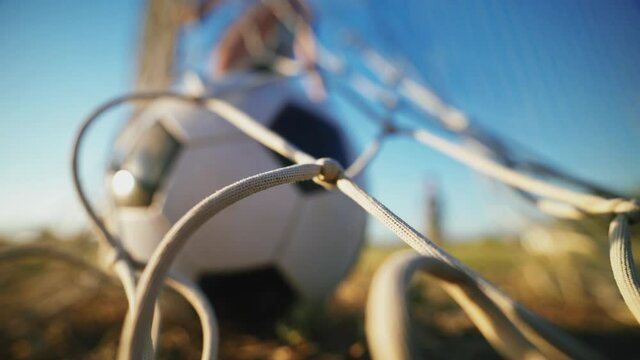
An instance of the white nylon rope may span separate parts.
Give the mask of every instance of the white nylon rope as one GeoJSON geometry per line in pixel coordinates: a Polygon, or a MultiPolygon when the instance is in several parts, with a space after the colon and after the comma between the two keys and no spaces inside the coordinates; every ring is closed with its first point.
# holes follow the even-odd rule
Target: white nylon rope
{"type": "Polygon", "coordinates": [[[296,163],[313,163],[315,159],[298,148],[273,131],[254,120],[245,113],[232,105],[220,99],[205,99],[204,104],[205,108],[214,113],[219,115],[224,119],[255,140],[266,146],[272,150],[296,163]]]}
{"type": "MultiPolygon", "coordinates": [[[[360,37],[353,33],[348,33],[350,42],[361,54],[366,67],[388,86],[404,100],[417,107],[424,113],[438,120],[443,127],[459,135],[472,138],[486,146],[497,156],[502,159],[506,159],[505,149],[502,143],[498,141],[495,145],[490,143],[497,140],[481,129],[472,126],[471,122],[462,111],[442,100],[435,91],[409,78],[391,61],[377,51],[368,46],[360,37]],[[489,137],[484,142],[481,138],[482,133],[489,137]]],[[[335,54],[323,47],[312,30],[311,24],[293,9],[289,3],[285,1],[262,0],[263,4],[271,9],[272,13],[291,31],[295,33],[295,25],[288,20],[293,19],[294,23],[303,23],[310,31],[310,35],[314,40],[319,53],[317,65],[330,73],[343,77],[346,67],[335,54]],[[324,59],[333,59],[325,62],[324,59]]],[[[351,73],[346,76],[350,85],[357,89],[363,94],[379,100],[384,104],[396,104],[398,99],[390,94],[390,90],[375,84],[370,80],[358,73],[351,73]]],[[[535,203],[542,211],[554,216],[572,219],[576,219],[584,216],[567,204],[554,204],[542,199],[535,203]]],[[[546,165],[528,161],[521,164],[534,167],[532,168],[542,170],[547,174],[588,188],[596,192],[602,192],[600,188],[585,181],[571,177],[546,165]]],[[[625,212],[630,210],[620,210],[625,212]]]]}
{"type": "Polygon", "coordinates": [[[138,300],[133,313],[129,313],[127,317],[132,320],[126,322],[122,333],[119,354],[119,359],[137,359],[142,357],[145,349],[143,344],[148,343],[149,330],[153,306],[160,291],[164,278],[167,274],[172,262],[191,235],[208,220],[223,209],[250,195],[270,188],[279,185],[311,179],[321,174],[322,166],[315,164],[300,164],[263,173],[236,182],[218,191],[204,199],[191,209],[177,221],[165,235],[151,257],[140,278],[136,292],[138,300]]]}
{"type": "MultiPolygon", "coordinates": [[[[196,312],[200,320],[203,336],[202,360],[212,360],[216,358],[217,354],[218,334],[217,323],[212,309],[208,301],[196,285],[189,280],[175,274],[171,274],[166,279],[166,283],[189,303],[196,312]]],[[[29,245],[0,250],[0,261],[6,261],[37,257],[48,258],[66,263],[80,268],[87,271],[93,276],[103,281],[114,283],[116,282],[111,273],[106,272],[105,270],[88,262],[74,254],[54,248],[50,246],[34,245],[29,245]]],[[[158,339],[153,343],[158,344],[158,339]]],[[[154,336],[159,339],[159,335],[154,336]]]]}
{"type": "Polygon", "coordinates": [[[632,201],[620,198],[608,199],[598,196],[578,193],[525,175],[486,157],[477,154],[459,145],[455,144],[422,129],[410,129],[401,131],[423,144],[433,148],[477,171],[513,187],[571,205],[577,208],[592,214],[621,214],[640,211],[640,207],[632,201]]]}
{"type": "MultiPolygon", "coordinates": [[[[101,237],[99,237],[113,252],[113,258],[111,263],[123,286],[129,307],[129,311],[132,311],[136,303],[135,289],[136,280],[134,268],[134,262],[118,240],[113,237],[106,227],[89,202],[79,177],[79,153],[83,138],[89,128],[103,113],[119,104],[132,101],[146,101],[161,98],[171,98],[189,102],[197,101],[201,99],[188,95],[162,91],[162,92],[138,93],[119,97],[105,103],[88,116],[82,124],[75,138],[72,155],[72,175],[74,187],[84,209],[91,221],[96,227],[101,237]]],[[[310,158],[294,147],[283,143],[278,147],[276,143],[277,151],[286,157],[293,157],[298,160],[310,158]]],[[[272,80],[267,81],[259,81],[248,88],[253,88],[265,85],[272,80]]],[[[150,343],[146,348],[145,358],[154,352],[150,343]]],[[[241,118],[235,126],[240,126],[245,123],[254,121],[241,118]]],[[[222,110],[216,110],[216,106],[213,102],[213,112],[226,111],[222,105],[222,110]]],[[[249,123],[248,128],[256,133],[256,127],[249,123]]],[[[267,133],[268,140],[269,129],[264,129],[260,134],[267,133]]],[[[159,317],[157,323],[159,332],[159,317]]],[[[261,125],[256,123],[258,128],[261,125]]]]}
{"type": "MultiPolygon", "coordinates": [[[[447,155],[477,170],[515,187],[537,194],[570,204],[585,211],[595,214],[617,214],[634,213],[638,211],[638,204],[624,199],[606,199],[598,196],[582,194],[567,190],[521,174],[503,165],[486,158],[475,155],[466,149],[422,130],[415,130],[408,133],[418,140],[441,151],[447,155]]],[[[210,110],[215,111],[229,121],[240,127],[244,132],[256,138],[265,145],[273,149],[275,143],[274,150],[288,157],[297,162],[305,162],[311,160],[305,155],[296,154],[297,149],[286,147],[287,141],[260,126],[250,126],[252,119],[230,105],[220,101],[207,103],[210,110]],[[268,136],[263,135],[266,131],[268,136]]],[[[548,326],[543,323],[532,322],[538,325],[537,331],[541,332],[548,326]]],[[[371,158],[376,152],[371,151],[371,158]]],[[[543,338],[538,341],[547,342],[543,338]]]]}
{"type": "MultiPolygon", "coordinates": [[[[423,130],[415,130],[408,133],[417,139],[472,167],[480,171],[484,171],[500,180],[519,186],[523,186],[529,191],[536,193],[541,193],[547,196],[559,198],[563,201],[572,201],[582,208],[597,213],[632,211],[637,205],[626,200],[616,199],[609,200],[590,195],[585,195],[549,185],[539,180],[530,178],[489,160],[476,156],[460,146],[450,143],[423,130]],[[481,165],[473,165],[477,160],[481,165]]],[[[203,104],[210,110],[220,115],[244,132],[275,151],[297,162],[309,162],[314,159],[288,143],[278,135],[254,121],[245,114],[232,106],[220,100],[214,99],[203,99],[171,93],[156,93],[152,94],[140,94],[119,100],[124,101],[134,99],[148,99],[160,97],[168,97],[203,104]]],[[[416,242],[414,246],[421,247],[420,242],[416,242]]]]}
{"type": "Polygon", "coordinates": [[[633,256],[631,245],[631,236],[628,216],[623,215],[617,215],[612,221],[609,229],[610,249],[610,260],[614,278],[621,294],[626,304],[638,322],[640,322],[640,280],[638,276],[633,256]]]}
{"type": "Polygon", "coordinates": [[[104,113],[108,110],[124,102],[156,99],[162,96],[166,92],[155,92],[153,93],[142,93],[122,96],[113,99],[96,108],[83,122],[75,138],[72,151],[71,164],[73,184],[77,195],[81,202],[83,208],[89,217],[92,224],[96,227],[99,234],[98,239],[113,251],[113,257],[111,263],[114,267],[114,271],[119,278],[125,292],[130,309],[132,308],[136,301],[135,294],[135,285],[136,281],[133,261],[118,239],[115,239],[106,227],[104,223],[94,210],[87,197],[79,175],[80,172],[79,155],[82,142],[90,126],[104,113]]]}
{"type": "MultiPolygon", "coordinates": [[[[568,190],[520,173],[487,157],[476,154],[458,145],[453,144],[422,129],[405,129],[403,132],[424,144],[434,148],[480,172],[515,188],[548,197],[564,204],[558,204],[543,199],[538,202],[540,209],[552,215],[567,218],[578,218],[582,216],[574,207],[592,214],[603,214],[636,212],[640,210],[637,204],[621,198],[607,199],[599,196],[583,194],[568,190]]],[[[406,78],[399,74],[393,78],[400,76],[399,91],[407,96],[412,103],[420,107],[428,114],[438,119],[444,127],[457,133],[462,133],[469,136],[465,131],[470,125],[463,112],[446,104],[431,90],[412,80],[406,78]]],[[[388,74],[388,68],[393,68],[393,64],[377,53],[364,46],[363,51],[368,65],[374,73],[388,74]]],[[[353,85],[357,88],[367,88],[371,97],[380,98],[383,104],[388,97],[385,91],[381,90],[369,80],[363,84],[366,79],[361,77],[354,78],[359,80],[353,85]]],[[[369,147],[375,148],[380,140],[376,138],[369,147]]],[[[551,169],[547,170],[553,175],[561,175],[551,169]]],[[[581,185],[590,187],[590,184],[582,182],[581,185]]],[[[493,146],[489,146],[492,151],[496,150],[493,146]]],[[[485,142],[475,139],[482,144],[485,142]]],[[[569,182],[576,182],[569,178],[569,182]]]]}
{"type": "Polygon", "coordinates": [[[526,338],[484,291],[467,274],[452,266],[433,257],[421,256],[412,251],[405,251],[391,255],[374,274],[367,299],[365,322],[367,339],[373,359],[386,359],[407,360],[416,358],[411,341],[411,323],[406,296],[410,281],[416,271],[423,271],[439,280],[438,284],[445,289],[463,309],[485,337],[502,356],[513,359],[539,359],[544,357],[536,347],[529,342],[526,338]]]}
{"type": "MultiPolygon", "coordinates": [[[[525,159],[518,159],[514,164],[507,153],[508,147],[488,132],[472,124],[465,113],[441,99],[436,92],[424,85],[409,78],[391,61],[374,49],[368,46],[362,38],[349,31],[349,43],[359,51],[367,67],[387,88],[381,87],[368,80],[371,86],[367,86],[366,93],[384,104],[388,98],[388,89],[395,89],[399,99],[419,110],[423,115],[427,115],[437,120],[443,128],[463,137],[473,139],[489,149],[498,158],[513,167],[515,166],[528,168],[535,173],[551,176],[588,189],[593,192],[608,197],[620,197],[620,196],[589,182],[572,176],[545,164],[525,159]]],[[[543,207],[542,211],[551,210],[550,215],[575,218],[576,212],[568,208],[564,212],[555,207],[543,207]]],[[[362,75],[357,73],[346,76],[338,74],[340,78],[346,78],[350,85],[356,88],[362,88],[364,83],[356,78],[362,75]]],[[[320,63],[327,71],[336,73],[332,68],[320,63]]],[[[328,50],[322,48],[323,52],[328,50]]]]}
{"type": "MultiPolygon", "coordinates": [[[[223,101],[167,92],[127,95],[113,100],[96,109],[81,126],[74,143],[72,159],[73,181],[82,205],[101,236],[100,240],[107,244],[114,252],[113,269],[123,285],[129,306],[129,312],[135,319],[124,323],[123,340],[132,342],[136,355],[149,356],[148,341],[136,341],[124,334],[129,327],[135,336],[140,326],[146,329],[141,336],[147,339],[156,297],[165,276],[146,267],[148,285],[138,284],[137,288],[147,295],[143,304],[137,300],[134,262],[122,247],[118,239],[114,238],[89,203],[79,178],[79,162],[78,155],[82,140],[88,128],[103,112],[123,102],[171,98],[202,105],[222,117],[259,142],[297,163],[309,163],[316,160],[295,147],[236,108],[223,101]],[[133,323],[136,318],[139,322],[136,328],[133,323]]],[[[478,171],[517,188],[549,198],[539,200],[540,207],[553,214],[579,218],[577,209],[594,214],[616,214],[610,229],[611,248],[610,255],[615,279],[626,303],[640,322],[640,304],[639,283],[632,257],[630,245],[629,219],[638,216],[639,210],[638,204],[624,199],[610,199],[573,192],[527,176],[487,158],[477,156],[461,147],[422,130],[407,130],[407,134],[478,171]]],[[[342,178],[336,183],[341,190],[384,223],[420,253],[428,254],[464,271],[476,281],[479,287],[505,314],[516,328],[520,329],[529,341],[547,354],[563,356],[561,348],[580,357],[593,355],[533,315],[425,238],[346,178],[342,178]]],[[[399,93],[428,114],[440,120],[443,127],[465,136],[474,136],[467,133],[470,124],[464,113],[442,101],[435,92],[407,78],[383,57],[376,53],[370,53],[364,60],[384,79],[397,84],[399,93]]],[[[191,303],[199,317],[203,328],[203,358],[214,358],[217,352],[215,317],[206,300],[194,285],[167,278],[168,284],[179,292],[191,303]]],[[[348,169],[348,175],[354,176],[361,172],[377,153],[386,133],[382,133],[348,169]]],[[[318,165],[307,164],[303,166],[315,167],[313,171],[325,171],[314,179],[329,186],[341,176],[342,169],[325,160],[318,165]]],[[[338,58],[318,44],[320,66],[334,73],[345,72],[345,65],[338,58]]],[[[296,68],[295,63],[284,58],[279,63],[286,75],[299,73],[304,67],[296,68]]],[[[376,89],[376,97],[387,103],[387,91],[376,89]]],[[[350,79],[363,86],[363,81],[352,75],[350,79]]],[[[55,252],[50,249],[43,253],[56,257],[55,252]]],[[[306,21],[297,14],[297,21],[306,21]]],[[[551,173],[562,178],[562,174],[551,173]]]]}
{"type": "MultiPolygon", "coordinates": [[[[548,201],[542,203],[547,211],[568,217],[577,213],[571,207],[596,215],[621,214],[628,214],[632,216],[640,212],[640,208],[636,202],[620,198],[608,199],[599,196],[578,193],[522,174],[502,164],[484,156],[478,155],[459,145],[449,142],[422,129],[402,130],[396,132],[407,134],[422,143],[435,149],[475,170],[511,186],[535,194],[560,202],[559,204],[548,201]]],[[[232,106],[219,100],[211,100],[207,102],[207,108],[217,113],[263,144],[298,163],[311,162],[313,158],[293,147],[287,145],[287,141],[254,121],[245,114],[232,106]]],[[[379,143],[386,134],[395,132],[383,132],[382,138],[376,139],[354,163],[356,167],[348,169],[350,175],[357,174],[371,161],[379,149],[379,143]]],[[[616,282],[621,292],[626,292],[625,301],[635,314],[640,314],[640,295],[635,291],[637,301],[631,302],[627,300],[630,296],[629,287],[635,284],[624,284],[619,281],[620,277],[616,277],[616,282]]],[[[612,267],[617,267],[621,264],[630,269],[633,265],[633,259],[628,256],[624,262],[618,252],[611,252],[612,267]]],[[[628,228],[623,228],[623,232],[628,235],[628,228]]]]}
{"type": "Polygon", "coordinates": [[[345,174],[347,177],[354,178],[363,172],[366,168],[373,160],[379,152],[383,142],[386,138],[386,134],[383,132],[377,136],[374,140],[370,142],[367,146],[353,162],[345,171],[345,174]]]}
{"type": "Polygon", "coordinates": [[[337,180],[337,187],[344,193],[377,219],[420,254],[433,257],[462,270],[477,282],[477,286],[484,290],[517,327],[518,326],[529,340],[546,353],[550,353],[559,358],[565,357],[564,353],[581,358],[596,358],[598,357],[577,343],[574,339],[560,331],[528,311],[520,304],[510,298],[478,274],[447,253],[415,230],[383,205],[369,195],[349,179],[343,178],[337,180]]]}
{"type": "MultiPolygon", "coordinates": [[[[596,196],[575,193],[555,186],[551,186],[539,180],[527,177],[493,161],[478,156],[455,144],[450,143],[423,130],[415,130],[408,133],[421,142],[437,149],[477,170],[488,174],[511,185],[523,188],[528,191],[572,203],[581,209],[596,213],[600,213],[633,211],[638,207],[634,203],[620,199],[607,200],[596,196]]],[[[277,152],[297,162],[309,162],[314,159],[288,143],[282,138],[251,119],[247,115],[230,105],[220,100],[214,99],[205,100],[179,94],[165,93],[154,93],[150,94],[139,94],[114,100],[99,109],[96,115],[117,103],[134,99],[151,99],[161,97],[169,97],[204,104],[210,110],[217,113],[247,134],[277,152]]],[[[82,204],[87,204],[85,196],[81,196],[82,204]]],[[[74,170],[77,163],[77,158],[73,157],[74,170]]],[[[89,124],[85,124],[81,130],[81,135],[89,124]]],[[[414,246],[421,248],[420,242],[414,242],[414,246]]],[[[74,172],[74,181],[77,181],[77,172],[74,172]]],[[[430,252],[434,248],[421,250],[430,252]]],[[[77,149],[79,145],[79,140],[74,148],[77,149]]],[[[88,211],[90,215],[95,213],[88,211]]],[[[101,224],[98,220],[97,224],[101,224]]]]}
{"type": "Polygon", "coordinates": [[[166,278],[166,284],[170,287],[185,299],[192,307],[195,311],[200,321],[202,332],[202,342],[203,344],[201,358],[203,360],[213,360],[217,358],[218,350],[218,330],[217,323],[214,312],[207,298],[198,287],[198,286],[188,279],[176,274],[172,274],[166,278]]]}
{"type": "MultiPolygon", "coordinates": [[[[551,198],[534,200],[536,206],[542,211],[553,216],[567,219],[578,220],[584,218],[586,212],[593,214],[627,214],[632,217],[637,217],[640,212],[639,203],[619,198],[609,199],[572,192],[525,175],[490,159],[461,150],[442,142],[424,130],[414,130],[412,136],[424,144],[433,147],[472,168],[518,189],[551,198]]],[[[463,112],[447,104],[433,91],[425,86],[405,77],[392,63],[378,53],[361,42],[356,41],[370,70],[386,82],[399,82],[398,91],[412,104],[416,106],[427,114],[439,120],[441,125],[447,129],[485,144],[481,139],[477,139],[470,130],[471,124],[463,112]]],[[[635,272],[635,264],[628,244],[630,235],[628,225],[622,225],[622,220],[618,219],[611,222],[611,242],[610,261],[616,283],[627,305],[640,323],[640,281],[635,272]]],[[[541,170],[545,173],[589,189],[597,193],[603,193],[602,189],[585,181],[568,176],[562,172],[542,164],[530,161],[522,163],[537,171],[541,170]]],[[[381,139],[375,138],[368,147],[368,157],[366,164],[372,159],[379,147],[381,139]]],[[[384,103],[388,93],[379,89],[377,85],[367,87],[369,93],[376,92],[375,98],[379,98],[384,103]]],[[[505,158],[504,149],[500,147],[488,146],[500,158],[505,158]]],[[[356,88],[363,87],[363,82],[351,76],[350,81],[356,88]]],[[[350,176],[353,172],[349,168],[350,176]]]]}

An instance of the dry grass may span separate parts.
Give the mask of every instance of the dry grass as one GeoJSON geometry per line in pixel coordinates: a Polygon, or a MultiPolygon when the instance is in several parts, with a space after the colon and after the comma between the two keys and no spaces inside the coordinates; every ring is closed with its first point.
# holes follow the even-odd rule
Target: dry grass
{"type": "MultiPolygon", "coordinates": [[[[40,259],[26,259],[0,263],[0,348],[0,359],[49,359],[66,358],[112,359],[126,308],[125,300],[118,286],[63,263],[40,259]]],[[[576,334],[611,357],[633,358],[634,345],[640,338],[638,330],[616,291],[604,256],[588,256],[572,254],[557,258],[528,255],[517,242],[484,242],[450,245],[447,249],[538,313],[576,334]]],[[[363,309],[371,276],[384,259],[399,248],[370,247],[366,249],[351,273],[325,305],[298,305],[285,317],[270,323],[236,323],[225,321],[221,324],[221,359],[353,359],[368,358],[363,326],[363,309]]],[[[427,277],[417,277],[411,295],[411,310],[415,320],[415,333],[420,342],[423,354],[432,358],[494,358],[498,357],[477,333],[463,313],[427,277]]],[[[165,293],[162,304],[164,310],[161,359],[195,359],[199,357],[200,333],[196,316],[183,301],[171,293],[165,293]]],[[[92,262],[95,250],[92,242],[81,238],[63,242],[53,239],[42,239],[45,243],[70,249],[92,262]]]]}

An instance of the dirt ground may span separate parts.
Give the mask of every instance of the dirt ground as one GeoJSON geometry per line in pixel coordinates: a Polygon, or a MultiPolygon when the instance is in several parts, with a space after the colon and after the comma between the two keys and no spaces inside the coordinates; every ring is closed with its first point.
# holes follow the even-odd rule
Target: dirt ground
{"type": "MultiPolygon", "coordinates": [[[[126,304],[121,289],[114,283],[67,264],[50,260],[33,258],[0,261],[0,359],[110,359],[114,357],[126,304]]],[[[606,255],[587,256],[574,254],[560,259],[530,255],[516,242],[485,241],[447,246],[450,251],[534,311],[572,333],[608,358],[631,359],[640,357],[636,344],[640,341],[640,330],[618,295],[606,263],[606,255]]],[[[220,359],[369,359],[364,332],[364,306],[371,276],[386,257],[400,248],[368,247],[348,277],[324,305],[298,304],[287,314],[278,318],[250,322],[227,318],[219,313],[221,341],[220,359]]],[[[411,292],[410,310],[414,320],[414,331],[422,356],[437,359],[490,359],[499,357],[475,329],[463,312],[427,277],[417,276],[411,292]]],[[[163,320],[160,359],[199,359],[201,335],[197,318],[186,303],[174,294],[166,291],[162,298],[163,320]]],[[[90,261],[94,261],[95,246],[85,238],[63,241],[47,238],[41,242],[70,250],[90,261]]]]}

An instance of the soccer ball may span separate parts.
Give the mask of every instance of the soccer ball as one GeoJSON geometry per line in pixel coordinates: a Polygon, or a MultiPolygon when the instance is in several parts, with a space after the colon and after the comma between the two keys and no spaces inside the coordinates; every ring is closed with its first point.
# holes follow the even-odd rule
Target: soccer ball
{"type": "MultiPolygon", "coordinates": [[[[337,285],[357,257],[363,241],[366,215],[356,204],[337,191],[328,191],[310,181],[273,188],[246,198],[217,214],[193,235],[176,260],[173,269],[198,281],[200,285],[224,296],[236,289],[260,288],[310,299],[323,298],[337,285]]],[[[290,164],[287,160],[245,135],[222,119],[203,108],[175,100],[158,100],[141,112],[138,119],[123,129],[116,144],[112,164],[107,176],[112,202],[110,217],[126,248],[136,260],[146,261],[171,226],[196,203],[217,190],[243,178],[290,164]]],[[[247,91],[247,84],[256,80],[256,75],[245,74],[211,88],[207,91],[223,98],[313,156],[334,158],[346,167],[353,159],[353,153],[340,127],[304,97],[303,92],[289,80],[279,80],[247,91]]]]}

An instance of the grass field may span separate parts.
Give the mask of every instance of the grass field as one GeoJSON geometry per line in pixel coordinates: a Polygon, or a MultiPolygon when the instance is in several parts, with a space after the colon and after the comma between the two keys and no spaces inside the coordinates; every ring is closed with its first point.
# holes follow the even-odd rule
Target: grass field
{"type": "MultiPolygon", "coordinates": [[[[114,283],[63,263],[44,259],[26,259],[0,262],[0,359],[113,359],[126,304],[121,289],[114,283]]],[[[487,240],[447,246],[447,250],[478,271],[531,309],[581,338],[610,358],[638,358],[640,354],[635,344],[640,340],[640,332],[618,294],[608,267],[606,253],[585,254],[533,255],[516,241],[505,242],[487,240]]],[[[239,322],[221,318],[221,359],[369,359],[364,332],[363,310],[371,276],[388,255],[404,248],[397,247],[368,247],[348,277],[324,305],[296,305],[289,314],[274,321],[239,322]]],[[[427,276],[416,276],[410,295],[410,308],[414,321],[414,331],[424,357],[448,359],[498,358],[457,306],[427,276]]],[[[165,292],[162,301],[164,311],[160,358],[168,359],[195,359],[199,357],[200,333],[197,319],[186,303],[170,292],[165,292]]],[[[38,242],[70,250],[93,263],[95,255],[95,244],[82,237],[61,242],[49,236],[43,236],[38,242]]]]}

